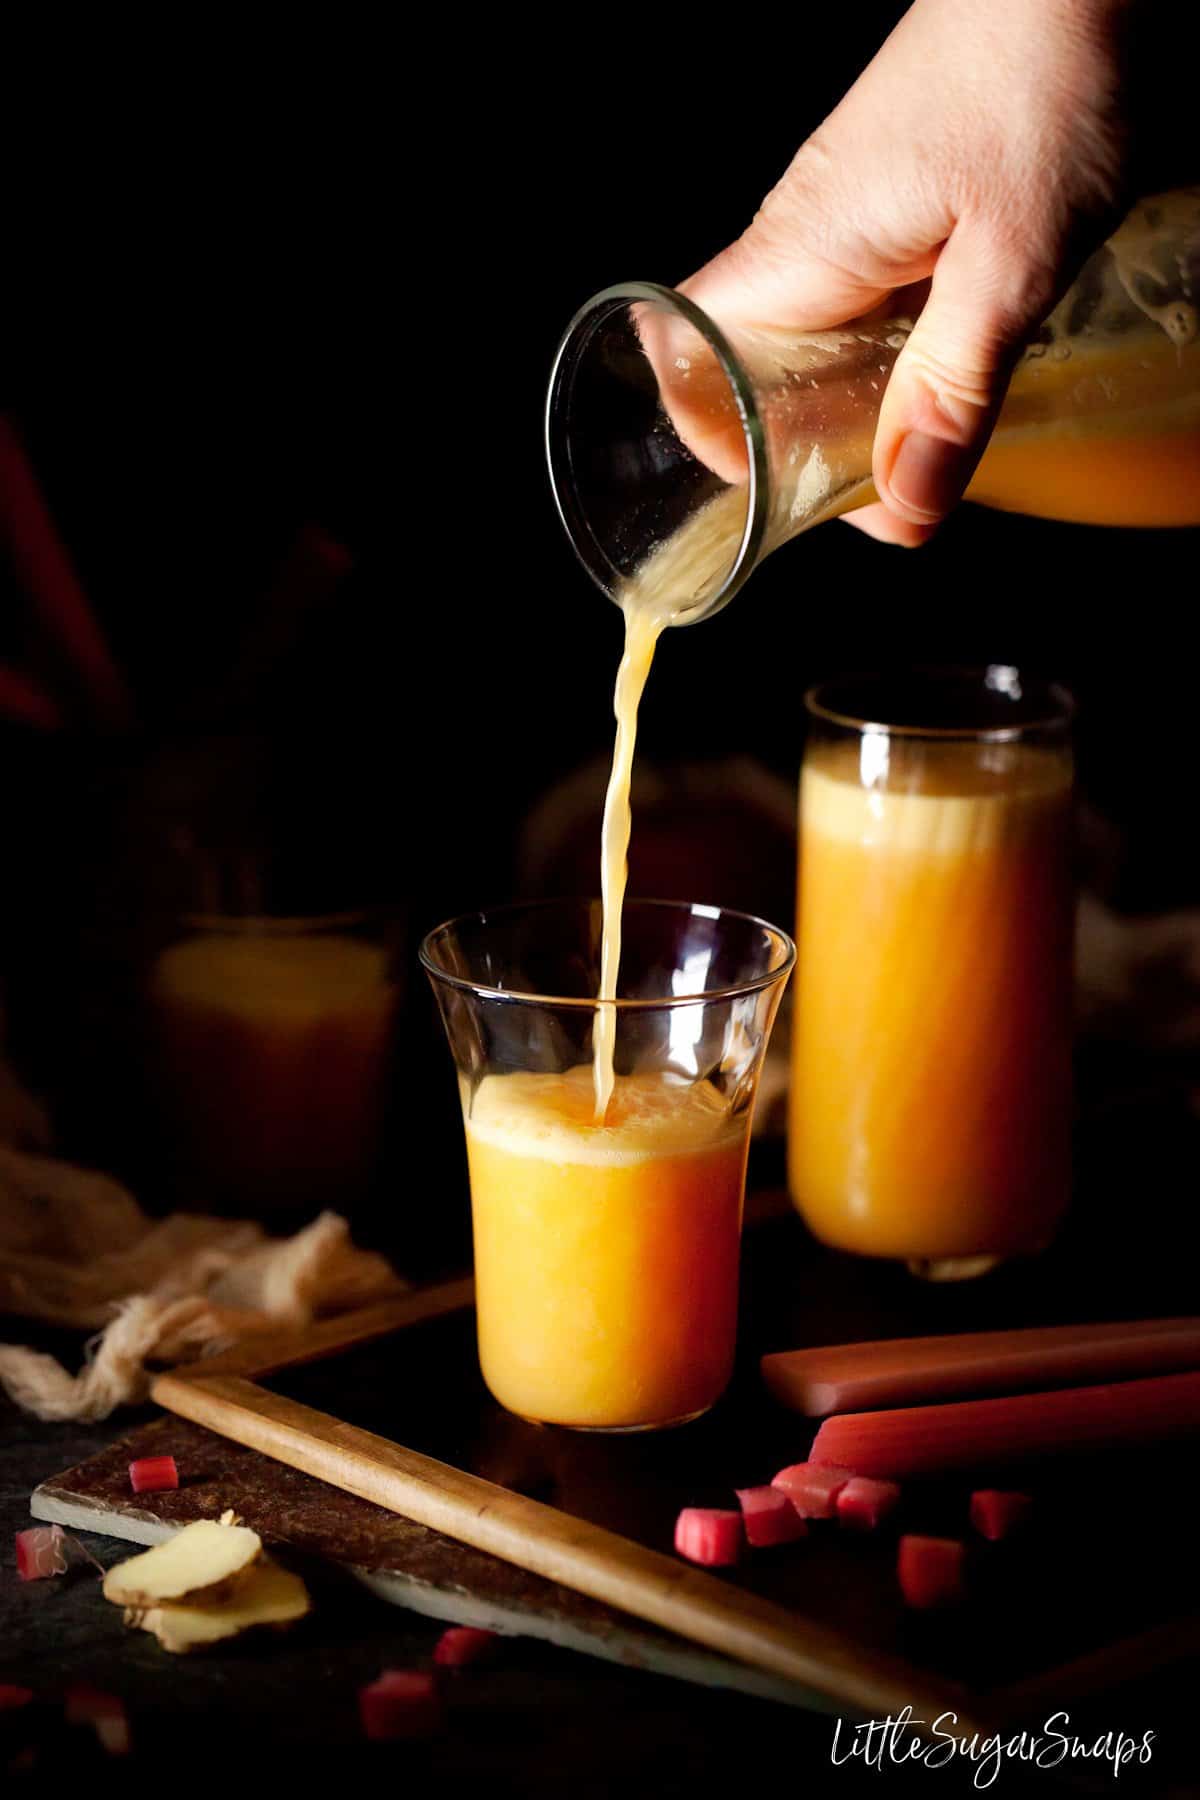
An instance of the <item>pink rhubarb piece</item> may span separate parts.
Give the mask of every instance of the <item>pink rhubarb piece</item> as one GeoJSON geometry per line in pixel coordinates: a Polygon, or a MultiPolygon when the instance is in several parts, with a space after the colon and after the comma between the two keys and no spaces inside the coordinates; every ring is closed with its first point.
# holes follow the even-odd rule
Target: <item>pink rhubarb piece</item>
{"type": "Polygon", "coordinates": [[[486,1629],[465,1627],[451,1627],[444,1632],[436,1645],[433,1656],[435,1665],[443,1667],[464,1667],[477,1661],[488,1653],[495,1642],[497,1634],[486,1629]]]}
{"type": "Polygon", "coordinates": [[[824,1519],[835,1517],[838,1494],[851,1478],[851,1471],[843,1467],[806,1462],[792,1465],[782,1470],[774,1477],[771,1485],[785,1493],[798,1515],[803,1519],[824,1519]]]}
{"type": "Polygon", "coordinates": [[[747,1542],[754,1547],[768,1547],[797,1540],[807,1534],[807,1527],[785,1492],[775,1486],[761,1486],[736,1491],[741,1508],[747,1542]]]}
{"type": "Polygon", "coordinates": [[[129,1477],[133,1493],[161,1491],[179,1488],[179,1478],[174,1456],[164,1455],[139,1459],[129,1464],[129,1477]]]}
{"type": "Polygon", "coordinates": [[[906,1604],[921,1611],[952,1606],[963,1599],[965,1591],[964,1577],[965,1559],[964,1545],[955,1540],[907,1534],[900,1539],[897,1566],[899,1582],[906,1604]]]}
{"type": "Polygon", "coordinates": [[[387,1670],[374,1682],[362,1688],[358,1696],[361,1722],[365,1736],[374,1741],[389,1741],[420,1738],[433,1734],[442,1723],[442,1709],[433,1674],[427,1672],[387,1670]]]}
{"type": "Polygon", "coordinates": [[[676,1551],[691,1561],[706,1566],[728,1566],[738,1562],[743,1537],[742,1514],[730,1510],[695,1508],[683,1508],[677,1519],[674,1542],[676,1551]]]}
{"type": "Polygon", "coordinates": [[[971,1495],[969,1513],[971,1523],[982,1536],[991,1541],[997,1541],[1009,1535],[1027,1522],[1033,1506],[1032,1498],[1027,1494],[1015,1491],[993,1490],[978,1490],[971,1495]]]}
{"type": "Polygon", "coordinates": [[[65,1699],[65,1717],[68,1725],[91,1725],[102,1748],[110,1754],[125,1755],[131,1751],[131,1733],[125,1705],[120,1697],[98,1689],[86,1683],[77,1683],[68,1689],[65,1699]]]}
{"type": "Polygon", "coordinates": [[[15,1534],[16,1565],[20,1580],[31,1581],[66,1573],[67,1563],[62,1526],[52,1526],[29,1528],[15,1534]]]}
{"type": "Polygon", "coordinates": [[[874,1530],[896,1510],[901,1498],[901,1490],[898,1484],[866,1477],[854,1476],[842,1487],[836,1498],[836,1509],[839,1522],[853,1529],[874,1530]]]}

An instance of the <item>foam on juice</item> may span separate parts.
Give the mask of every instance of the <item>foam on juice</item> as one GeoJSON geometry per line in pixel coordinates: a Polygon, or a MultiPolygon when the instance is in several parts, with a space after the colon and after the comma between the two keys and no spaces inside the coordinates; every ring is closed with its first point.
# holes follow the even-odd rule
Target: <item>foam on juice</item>
{"type": "Polygon", "coordinates": [[[591,1070],[583,1064],[559,1074],[517,1072],[486,1077],[477,1089],[466,1125],[468,1136],[508,1153],[565,1165],[617,1166],[706,1151],[721,1145],[740,1144],[746,1135],[745,1117],[730,1117],[726,1101],[715,1087],[662,1072],[645,1072],[616,1078],[603,1124],[595,1121],[591,1070]]]}

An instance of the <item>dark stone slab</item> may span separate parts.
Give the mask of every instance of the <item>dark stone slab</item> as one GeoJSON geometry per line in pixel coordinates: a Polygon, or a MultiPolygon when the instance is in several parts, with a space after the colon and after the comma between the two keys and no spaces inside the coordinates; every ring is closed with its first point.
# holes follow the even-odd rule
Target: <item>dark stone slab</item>
{"type": "Polygon", "coordinates": [[[181,1419],[167,1415],[124,1435],[92,1459],[38,1485],[31,1502],[35,1515],[75,1529],[90,1528],[138,1543],[160,1542],[171,1530],[198,1518],[216,1518],[230,1507],[275,1550],[309,1572],[315,1559],[348,1573],[381,1598],[439,1619],[480,1625],[509,1634],[533,1636],[625,1664],[796,1702],[798,1696],[786,1685],[707,1653],[606,1606],[340,1490],[181,1419]],[[181,1477],[179,1489],[135,1496],[130,1491],[128,1464],[137,1457],[173,1454],[181,1477]]]}

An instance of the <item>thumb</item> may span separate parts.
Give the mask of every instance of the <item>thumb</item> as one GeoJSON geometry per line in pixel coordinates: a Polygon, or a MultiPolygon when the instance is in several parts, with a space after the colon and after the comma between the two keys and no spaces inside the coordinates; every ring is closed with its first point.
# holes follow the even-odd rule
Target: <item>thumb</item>
{"type": "Polygon", "coordinates": [[[874,440],[873,471],[876,490],[890,512],[911,524],[928,526],[942,519],[962,496],[987,443],[1023,342],[1043,317],[1054,297],[1048,279],[1022,279],[1022,270],[1006,271],[1002,282],[995,278],[996,250],[960,228],[951,234],[935,265],[928,299],[892,370],[881,407],[874,440]]]}

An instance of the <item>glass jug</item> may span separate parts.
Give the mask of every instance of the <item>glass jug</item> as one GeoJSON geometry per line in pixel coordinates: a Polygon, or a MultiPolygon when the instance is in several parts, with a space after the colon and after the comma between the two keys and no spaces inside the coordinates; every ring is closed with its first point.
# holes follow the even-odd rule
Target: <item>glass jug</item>
{"type": "MultiPolygon", "coordinates": [[[[679,597],[672,622],[692,623],[726,605],[760,558],[808,528],[875,499],[870,460],[875,423],[886,382],[913,320],[872,314],[837,330],[806,333],[758,329],[728,333],[684,296],[656,283],[628,283],[604,289],[578,311],[561,342],[551,377],[546,414],[547,457],[559,515],[586,570],[616,600],[633,577],[668,582],[679,597]]],[[[1140,200],[1114,235],[1087,261],[1075,283],[1021,355],[995,432],[967,496],[993,507],[1070,521],[1148,526],[1200,523],[1200,228],[1200,187],[1140,200]]]]}

